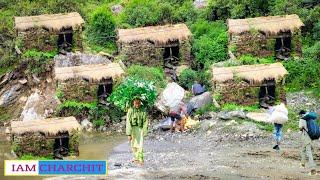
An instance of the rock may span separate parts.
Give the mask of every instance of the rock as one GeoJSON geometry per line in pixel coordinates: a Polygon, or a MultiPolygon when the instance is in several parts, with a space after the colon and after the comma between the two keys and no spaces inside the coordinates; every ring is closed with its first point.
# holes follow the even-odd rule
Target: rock
{"type": "Polygon", "coordinates": [[[226,123],[227,126],[237,125],[238,123],[234,120],[232,120],[226,123]]]}
{"type": "Polygon", "coordinates": [[[93,124],[87,119],[85,119],[81,121],[81,125],[82,129],[87,130],[85,131],[91,132],[93,127],[93,124]]]}
{"type": "Polygon", "coordinates": [[[48,77],[47,79],[46,77],[46,82],[49,83],[53,82],[52,81],[52,78],[48,77]]]}
{"type": "Polygon", "coordinates": [[[22,79],[17,81],[19,82],[19,83],[23,85],[27,83],[28,82],[27,79],[22,79]]]}
{"type": "Polygon", "coordinates": [[[203,122],[202,120],[199,126],[199,130],[202,132],[206,132],[210,130],[216,123],[215,121],[205,120],[203,122]]]}
{"type": "Polygon", "coordinates": [[[40,79],[38,78],[36,74],[32,74],[33,79],[33,83],[34,81],[37,85],[38,84],[40,83],[40,79]]]}
{"type": "Polygon", "coordinates": [[[195,0],[193,4],[195,8],[200,9],[206,8],[208,5],[208,1],[206,0],[195,0]]]}
{"type": "Polygon", "coordinates": [[[5,129],[5,133],[8,134],[12,133],[11,132],[9,127],[6,127],[5,129]]]}
{"type": "Polygon", "coordinates": [[[113,5],[111,8],[111,11],[116,15],[120,14],[123,10],[123,6],[119,4],[115,4],[117,5],[113,5]]]}
{"type": "Polygon", "coordinates": [[[210,93],[211,92],[204,92],[203,94],[195,96],[188,102],[191,103],[195,109],[198,109],[204,106],[212,103],[212,97],[210,93]]]}
{"type": "Polygon", "coordinates": [[[228,111],[223,111],[218,113],[218,117],[223,120],[229,120],[233,118],[239,118],[243,119],[246,118],[246,114],[242,111],[232,111],[226,112],[228,111]]]}
{"type": "Polygon", "coordinates": [[[12,102],[20,93],[21,85],[19,84],[15,84],[17,85],[14,85],[8,90],[3,93],[0,97],[0,107],[2,107],[6,106],[12,102]]]}

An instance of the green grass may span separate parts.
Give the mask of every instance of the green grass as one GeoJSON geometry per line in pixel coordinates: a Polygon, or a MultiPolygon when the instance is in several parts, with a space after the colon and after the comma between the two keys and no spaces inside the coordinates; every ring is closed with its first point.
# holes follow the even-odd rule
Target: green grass
{"type": "Polygon", "coordinates": [[[217,112],[218,110],[213,104],[209,104],[207,105],[206,105],[196,110],[195,115],[203,115],[208,112],[217,112]]]}
{"type": "Polygon", "coordinates": [[[256,105],[244,106],[233,103],[227,103],[223,105],[222,104],[221,110],[226,111],[242,110],[250,112],[254,112],[259,110],[259,106],[257,103],[256,105]]]}
{"type": "Polygon", "coordinates": [[[35,156],[31,154],[26,154],[22,155],[20,158],[19,156],[19,160],[52,160],[53,158],[53,156],[52,155],[44,156],[35,156]]]}

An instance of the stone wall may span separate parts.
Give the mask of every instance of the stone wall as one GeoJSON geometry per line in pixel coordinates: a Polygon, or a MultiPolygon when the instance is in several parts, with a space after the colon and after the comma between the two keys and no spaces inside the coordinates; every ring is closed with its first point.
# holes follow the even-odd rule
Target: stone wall
{"type": "Polygon", "coordinates": [[[76,100],[79,102],[83,102],[83,103],[87,102],[89,103],[94,101],[97,100],[97,92],[99,84],[100,83],[96,83],[88,82],[87,81],[80,79],[76,79],[78,80],[70,80],[63,82],[58,82],[58,85],[57,90],[60,97],[58,98],[62,101],[69,100],[76,100]]]}
{"type": "MultiPolygon", "coordinates": [[[[18,47],[23,51],[31,49],[35,49],[39,51],[57,51],[57,45],[59,36],[59,32],[53,32],[46,30],[42,28],[35,28],[37,29],[32,29],[25,31],[20,31],[17,33],[17,37],[18,43],[19,41],[18,47]]],[[[81,29],[80,29],[76,31],[73,31],[73,50],[83,51],[81,50],[83,50],[81,33],[82,33],[81,29]]]]}
{"type": "MultiPolygon", "coordinates": [[[[229,39],[229,50],[235,55],[239,57],[239,56],[247,54],[251,54],[251,55],[260,57],[273,56],[275,53],[274,49],[277,36],[267,36],[257,32],[252,32],[250,33],[246,33],[239,35],[235,35],[229,34],[230,38],[229,39]]],[[[291,46],[292,44],[292,50],[291,54],[297,56],[301,56],[301,36],[299,31],[292,36],[291,46]]]]}
{"type": "MultiPolygon", "coordinates": [[[[259,103],[259,96],[260,86],[258,85],[250,85],[249,83],[242,81],[238,82],[234,81],[228,81],[230,82],[216,84],[214,88],[214,95],[220,97],[216,100],[222,105],[228,103],[233,103],[241,105],[254,105],[259,103]]],[[[284,87],[280,85],[282,84],[277,84],[276,89],[276,101],[286,101],[285,96],[286,98],[284,87]]]]}
{"type": "MultiPolygon", "coordinates": [[[[118,46],[119,54],[124,57],[124,63],[127,65],[137,64],[153,66],[162,66],[163,64],[163,56],[165,47],[170,47],[170,44],[162,46],[158,46],[152,42],[148,41],[142,41],[144,42],[122,43],[118,43],[118,46]]],[[[190,62],[191,54],[191,46],[189,40],[187,40],[179,43],[179,50],[180,58],[181,62],[185,62],[189,63],[190,62]]]]}

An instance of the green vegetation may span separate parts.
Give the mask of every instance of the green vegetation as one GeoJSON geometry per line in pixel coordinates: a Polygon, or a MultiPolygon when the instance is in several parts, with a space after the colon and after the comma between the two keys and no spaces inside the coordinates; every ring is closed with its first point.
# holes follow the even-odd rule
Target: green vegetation
{"type": "Polygon", "coordinates": [[[52,160],[54,159],[53,156],[45,156],[43,157],[39,156],[35,156],[31,154],[23,154],[20,158],[19,156],[19,160],[52,160]]]}
{"type": "Polygon", "coordinates": [[[127,69],[127,73],[129,77],[133,77],[142,79],[153,82],[156,86],[158,88],[163,88],[167,85],[166,84],[163,68],[159,67],[152,67],[137,65],[132,65],[127,69]]]}
{"type": "Polygon", "coordinates": [[[207,105],[202,107],[196,110],[195,115],[203,115],[208,112],[217,112],[218,110],[213,104],[209,104],[207,105]]]}
{"type": "Polygon", "coordinates": [[[222,105],[221,109],[225,111],[241,110],[247,111],[250,112],[258,111],[259,109],[259,105],[257,104],[258,105],[244,106],[233,103],[227,103],[223,105],[222,105]]]}
{"type": "Polygon", "coordinates": [[[211,76],[210,72],[206,71],[196,71],[189,68],[188,68],[184,70],[183,70],[180,75],[179,78],[179,84],[183,87],[188,89],[192,89],[191,88],[193,84],[195,80],[196,81],[205,86],[206,89],[210,89],[211,85],[211,83],[207,80],[211,78],[211,76]]]}
{"type": "Polygon", "coordinates": [[[126,110],[128,107],[132,105],[132,100],[135,99],[141,99],[143,108],[147,108],[151,107],[154,103],[157,97],[157,92],[155,87],[152,82],[141,79],[134,77],[129,77],[121,84],[116,88],[108,99],[108,101],[112,102],[114,105],[122,109],[122,110],[126,110]]]}
{"type": "Polygon", "coordinates": [[[47,71],[51,69],[49,68],[53,65],[53,61],[52,58],[57,54],[54,52],[43,52],[35,50],[27,50],[22,56],[22,57],[27,59],[28,65],[27,67],[30,73],[33,73],[38,74],[38,75],[47,71]]]}
{"type": "Polygon", "coordinates": [[[274,57],[270,56],[272,57],[268,57],[262,58],[254,57],[251,55],[243,55],[237,60],[239,60],[241,64],[245,65],[262,64],[268,64],[275,63],[275,61],[274,57]]]}

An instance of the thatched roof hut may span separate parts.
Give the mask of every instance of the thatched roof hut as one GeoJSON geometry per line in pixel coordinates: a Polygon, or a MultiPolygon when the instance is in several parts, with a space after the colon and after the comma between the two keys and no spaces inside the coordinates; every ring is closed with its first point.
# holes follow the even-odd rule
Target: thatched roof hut
{"type": "Polygon", "coordinates": [[[75,117],[62,117],[58,118],[53,118],[37,120],[27,121],[12,121],[11,123],[12,133],[17,135],[21,135],[25,133],[30,133],[39,132],[43,133],[47,135],[55,135],[59,133],[60,132],[70,132],[74,130],[80,130],[81,128],[80,124],[78,122],[75,117]]]}
{"type": "Polygon", "coordinates": [[[63,28],[69,28],[76,29],[84,24],[84,21],[78,12],[73,12],[71,13],[50,14],[46,14],[37,16],[34,16],[14,17],[14,21],[15,29],[19,31],[25,31],[31,28],[41,27],[47,29],[51,31],[59,31],[63,28]]]}
{"type": "Polygon", "coordinates": [[[287,71],[281,63],[274,63],[272,64],[265,64],[251,65],[247,65],[231,67],[214,67],[214,65],[212,69],[213,75],[212,73],[213,81],[216,82],[222,83],[229,80],[233,80],[235,78],[239,78],[249,82],[251,84],[257,84],[261,83],[265,80],[271,80],[273,79],[277,81],[282,79],[288,73],[287,71]]]}
{"type": "Polygon", "coordinates": [[[55,79],[59,81],[64,81],[70,79],[79,79],[79,78],[88,80],[92,82],[98,82],[102,80],[103,79],[110,78],[110,77],[114,79],[124,74],[124,71],[118,63],[110,63],[108,64],[99,64],[83,65],[68,67],[56,67],[55,70],[55,79]]]}
{"type": "Polygon", "coordinates": [[[168,42],[177,40],[182,41],[187,39],[191,37],[191,33],[187,26],[184,24],[175,24],[175,25],[153,26],[145,27],[130,29],[119,29],[118,32],[118,42],[123,43],[130,43],[136,41],[151,41],[159,45],[167,44],[168,42]]]}
{"type": "Polygon", "coordinates": [[[227,23],[229,30],[227,31],[231,34],[240,34],[245,32],[249,32],[251,30],[255,30],[266,33],[266,34],[275,35],[281,32],[289,31],[293,32],[300,29],[304,25],[302,21],[300,19],[298,15],[294,14],[291,15],[275,16],[260,17],[243,19],[229,19],[228,18],[227,23]]]}

